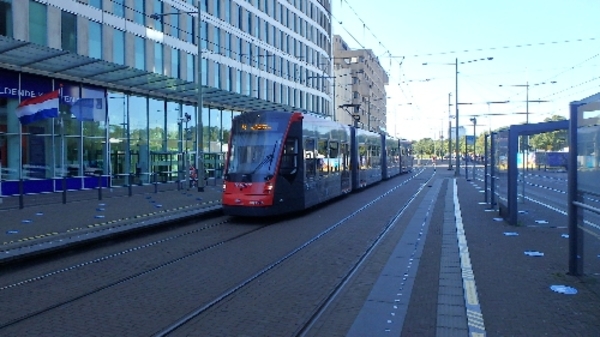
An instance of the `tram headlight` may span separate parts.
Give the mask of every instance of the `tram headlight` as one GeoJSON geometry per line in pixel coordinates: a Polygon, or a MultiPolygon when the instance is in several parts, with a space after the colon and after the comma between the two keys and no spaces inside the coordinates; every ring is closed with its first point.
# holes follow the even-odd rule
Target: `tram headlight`
{"type": "Polygon", "coordinates": [[[271,193],[273,189],[273,184],[272,186],[271,182],[267,182],[265,185],[264,190],[265,193],[269,194],[271,193]]]}

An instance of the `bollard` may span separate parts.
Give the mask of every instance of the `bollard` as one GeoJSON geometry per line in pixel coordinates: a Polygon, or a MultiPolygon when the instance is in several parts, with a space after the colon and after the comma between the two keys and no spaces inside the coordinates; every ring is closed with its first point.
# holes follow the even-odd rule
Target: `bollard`
{"type": "Polygon", "coordinates": [[[66,181],[66,176],[63,176],[62,183],[62,190],[63,188],[62,197],[62,203],[65,204],[66,204],[67,200],[67,196],[66,181]]]}
{"type": "Polygon", "coordinates": [[[128,186],[128,196],[131,197],[132,195],[132,190],[133,174],[131,173],[129,173],[128,186]]]}
{"type": "Polygon", "coordinates": [[[19,209],[23,209],[24,207],[23,189],[23,180],[22,177],[19,181],[19,209]]]}
{"type": "Polygon", "coordinates": [[[157,178],[157,174],[155,171],[153,174],[154,193],[158,193],[158,190],[157,185],[158,187],[157,178]]]}
{"type": "Polygon", "coordinates": [[[99,174],[98,177],[98,200],[102,200],[102,175],[99,174]]]}

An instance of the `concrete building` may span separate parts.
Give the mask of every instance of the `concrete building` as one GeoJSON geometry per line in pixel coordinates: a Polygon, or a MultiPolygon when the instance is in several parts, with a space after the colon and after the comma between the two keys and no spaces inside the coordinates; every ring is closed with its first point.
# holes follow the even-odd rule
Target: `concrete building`
{"type": "Polygon", "coordinates": [[[360,120],[357,124],[363,128],[375,131],[386,131],[387,105],[387,98],[385,86],[389,84],[389,77],[379,62],[379,60],[370,49],[350,49],[340,35],[334,35],[333,40],[334,68],[336,83],[335,87],[336,97],[336,119],[345,124],[354,124],[353,118],[349,113],[355,113],[354,107],[348,107],[349,103],[356,106],[360,120]],[[338,108],[345,105],[345,108],[338,108]]]}
{"type": "Polygon", "coordinates": [[[256,109],[303,110],[331,116],[333,112],[330,0],[141,0],[0,0],[0,195],[18,194],[20,184],[26,193],[57,191],[58,179],[67,178],[68,188],[78,189],[96,186],[98,179],[89,175],[102,174],[102,185],[107,186],[181,180],[190,164],[204,164],[210,177],[219,176],[233,115],[256,109]],[[58,116],[23,125],[16,113],[20,102],[56,90],[60,91],[58,116]],[[200,76],[202,80],[201,96],[197,88],[200,76]],[[196,109],[201,100],[202,110],[196,109]],[[198,68],[198,54],[202,61],[198,68]]]}

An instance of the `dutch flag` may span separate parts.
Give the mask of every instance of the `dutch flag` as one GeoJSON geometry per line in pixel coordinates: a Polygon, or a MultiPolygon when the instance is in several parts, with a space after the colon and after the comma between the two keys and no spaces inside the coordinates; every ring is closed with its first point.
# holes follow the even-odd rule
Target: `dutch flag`
{"type": "Polygon", "coordinates": [[[60,90],[56,90],[43,95],[25,100],[20,103],[16,110],[16,114],[23,126],[37,121],[49,118],[57,118],[59,115],[59,102],[60,90]]]}

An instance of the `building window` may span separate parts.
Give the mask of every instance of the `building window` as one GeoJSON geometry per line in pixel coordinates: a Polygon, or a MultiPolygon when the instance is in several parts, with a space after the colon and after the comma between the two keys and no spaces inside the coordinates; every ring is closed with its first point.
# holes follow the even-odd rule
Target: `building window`
{"type": "Polygon", "coordinates": [[[115,29],[113,35],[113,62],[118,64],[125,65],[125,32],[120,30],[115,29]]]}
{"type": "Polygon", "coordinates": [[[163,74],[163,45],[160,43],[155,43],[154,48],[154,72],[159,74],[163,74]]]}
{"type": "Polygon", "coordinates": [[[171,77],[177,78],[181,78],[181,76],[179,68],[179,50],[174,48],[172,49],[171,50],[171,77]]]}
{"type": "Polygon", "coordinates": [[[195,70],[197,66],[195,62],[195,59],[193,54],[186,54],[186,80],[190,82],[194,81],[195,75],[195,70]]]}
{"type": "Polygon", "coordinates": [[[160,14],[163,14],[163,4],[162,0],[154,0],[154,4],[153,9],[154,7],[154,13],[152,14],[159,14],[159,20],[153,20],[154,22],[154,29],[158,31],[162,31],[163,29],[163,22],[162,18],[160,14]]]}
{"type": "Polygon", "coordinates": [[[215,63],[214,66],[214,83],[215,83],[214,87],[218,89],[222,88],[221,87],[220,81],[221,77],[221,66],[219,63],[215,63]]]}
{"type": "Polygon", "coordinates": [[[213,44],[215,53],[219,54],[219,55],[221,54],[220,31],[221,33],[220,28],[216,27],[214,27],[214,39],[213,44]]]}
{"type": "Polygon", "coordinates": [[[219,19],[221,19],[221,15],[220,0],[214,0],[214,16],[219,19]]]}
{"type": "Polygon", "coordinates": [[[208,60],[206,59],[201,59],[201,63],[202,79],[202,85],[208,85],[208,60]]]}
{"type": "Polygon", "coordinates": [[[90,21],[89,24],[89,56],[98,59],[102,59],[102,26],[99,22],[90,21]]]}
{"type": "Polygon", "coordinates": [[[102,5],[103,0],[89,0],[89,5],[96,8],[101,9],[103,8],[102,5]]]}
{"type": "Polygon", "coordinates": [[[186,33],[185,41],[189,43],[195,43],[194,36],[195,29],[194,26],[194,17],[190,15],[186,15],[185,23],[186,27],[186,30],[185,35],[186,33]]]}
{"type": "Polygon", "coordinates": [[[30,0],[29,9],[29,41],[37,44],[46,46],[48,45],[47,32],[47,6],[32,0],[30,0]]]}
{"type": "Polygon", "coordinates": [[[231,20],[231,13],[232,9],[231,4],[233,2],[229,1],[225,1],[225,21],[230,24],[232,23],[231,20]]]}
{"type": "Polygon", "coordinates": [[[178,38],[180,37],[180,13],[179,15],[178,11],[176,15],[170,15],[171,34],[173,37],[178,38]]]}
{"type": "Polygon", "coordinates": [[[126,0],[113,0],[113,14],[116,16],[124,18],[125,16],[125,6],[124,1],[126,0]]]}
{"type": "Polygon", "coordinates": [[[226,86],[226,90],[230,91],[231,92],[233,91],[234,75],[234,68],[232,67],[227,67],[228,71],[227,81],[226,86]]]}
{"type": "Polygon", "coordinates": [[[141,25],[145,25],[145,0],[135,0],[134,7],[134,22],[135,22],[141,25]]]}
{"type": "Polygon", "coordinates": [[[68,51],[73,53],[77,53],[77,16],[69,12],[61,11],[61,46],[63,50],[68,51]]]}
{"type": "Polygon", "coordinates": [[[141,70],[146,70],[145,65],[145,43],[144,38],[137,36],[135,37],[134,54],[134,58],[135,62],[134,67],[141,70]]]}
{"type": "Polygon", "coordinates": [[[13,24],[12,19],[12,12],[10,0],[9,2],[0,1],[0,35],[9,37],[13,37],[13,32],[12,28],[13,24]]]}
{"type": "Polygon", "coordinates": [[[201,37],[202,35],[201,48],[204,49],[208,49],[208,24],[207,22],[203,22],[202,25],[202,32],[201,37]]]}
{"type": "Polygon", "coordinates": [[[225,55],[226,57],[231,58],[231,52],[233,48],[232,42],[231,39],[231,33],[227,32],[225,32],[225,55]]]}

